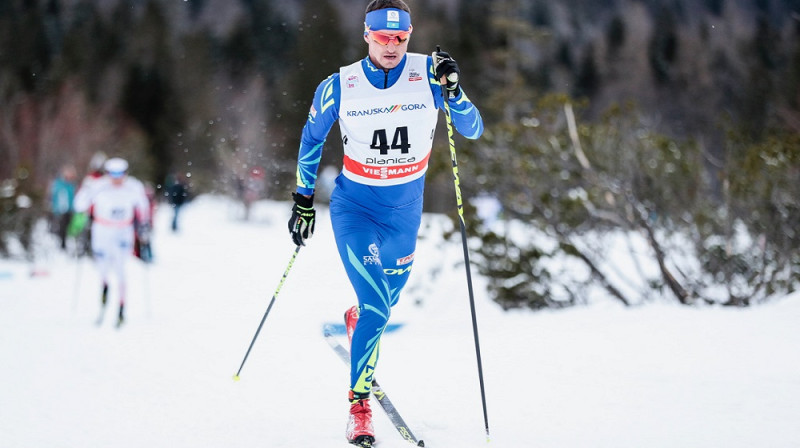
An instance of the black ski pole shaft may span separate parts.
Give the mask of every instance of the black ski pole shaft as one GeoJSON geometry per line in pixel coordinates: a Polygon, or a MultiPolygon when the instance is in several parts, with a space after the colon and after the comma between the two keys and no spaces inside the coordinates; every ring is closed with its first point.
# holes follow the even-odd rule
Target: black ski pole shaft
{"type": "Polygon", "coordinates": [[[142,266],[144,281],[144,292],[143,296],[145,301],[146,313],[148,318],[152,317],[151,296],[149,266],[152,260],[149,243],[141,246],[140,250],[145,251],[141,254],[146,257],[142,260],[143,268],[142,266]]]}
{"type": "Polygon", "coordinates": [[[239,376],[243,367],[264,324],[269,314],[278,294],[280,291],[287,277],[289,272],[293,265],[301,246],[297,245],[277,287],[265,312],[250,344],[240,366],[238,371],[233,377],[234,381],[238,381],[240,378],[239,376]]]}
{"type": "Polygon", "coordinates": [[[75,282],[73,290],[73,313],[76,312],[78,307],[81,278],[81,270],[82,260],[80,259],[79,246],[80,243],[77,237],[75,239],[76,243],[75,250],[75,255],[76,271],[75,282]]]}
{"type": "MultiPolygon", "coordinates": [[[[463,205],[454,139],[454,135],[446,85],[441,85],[447,128],[448,140],[452,164],[455,190],[462,240],[470,305],[477,364],[485,428],[487,443],[490,441],[490,435],[481,354],[478,331],[477,319],[471,273],[465,221],[463,211],[463,205]]],[[[436,58],[436,52],[432,55],[435,64],[436,58]]],[[[439,46],[437,46],[437,53],[441,51],[439,46]]]]}

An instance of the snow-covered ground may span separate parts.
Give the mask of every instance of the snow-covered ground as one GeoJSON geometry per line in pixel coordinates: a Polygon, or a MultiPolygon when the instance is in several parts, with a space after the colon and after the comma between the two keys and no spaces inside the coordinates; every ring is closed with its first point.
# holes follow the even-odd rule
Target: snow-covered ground
{"type": "MultiPolygon", "coordinates": [[[[128,322],[119,331],[112,326],[117,297],[112,283],[112,301],[102,327],[94,324],[99,308],[99,280],[89,260],[78,263],[54,249],[44,250],[34,264],[0,260],[0,448],[99,447],[130,448],[345,447],[348,371],[320,335],[325,323],[337,323],[354,298],[335,251],[326,209],[320,209],[316,235],[299,253],[237,383],[233,378],[294,249],[286,229],[290,204],[266,201],[257,204],[248,223],[240,220],[238,207],[220,198],[203,196],[185,207],[180,234],[169,232],[170,209],[164,207],[157,213],[154,237],[155,263],[146,267],[133,258],[129,264],[128,322]]],[[[705,447],[800,447],[800,295],[749,309],[688,308],[664,302],[626,309],[611,300],[569,310],[548,312],[502,312],[483,292],[483,283],[473,268],[491,442],[486,441],[470,313],[460,242],[445,245],[434,235],[421,239],[411,281],[391,320],[401,328],[384,335],[377,377],[417,437],[433,448],[496,447],[610,448],[705,447]]],[[[408,447],[375,403],[374,418],[380,448],[408,447]]],[[[429,215],[434,231],[441,220],[429,215]]]]}

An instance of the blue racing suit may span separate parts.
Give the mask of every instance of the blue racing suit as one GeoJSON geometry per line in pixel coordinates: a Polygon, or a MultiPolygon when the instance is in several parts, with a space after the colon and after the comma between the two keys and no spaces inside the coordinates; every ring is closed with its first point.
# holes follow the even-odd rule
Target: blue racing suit
{"type": "MultiPolygon", "coordinates": [[[[408,52],[396,68],[386,71],[375,67],[368,57],[342,69],[318,85],[302,135],[297,168],[297,194],[313,195],[323,146],[333,124],[339,121],[344,149],[343,169],[336,179],[330,202],[331,223],[340,257],[358,299],[360,316],[351,342],[351,389],[357,393],[369,393],[379,350],[379,341],[389,319],[391,307],[395,305],[411,271],[423,207],[423,193],[426,169],[439,109],[444,109],[441,86],[435,76],[431,57],[408,52]]],[[[449,102],[454,129],[466,138],[477,139],[483,133],[483,122],[479,111],[462,91],[449,102]]]]}

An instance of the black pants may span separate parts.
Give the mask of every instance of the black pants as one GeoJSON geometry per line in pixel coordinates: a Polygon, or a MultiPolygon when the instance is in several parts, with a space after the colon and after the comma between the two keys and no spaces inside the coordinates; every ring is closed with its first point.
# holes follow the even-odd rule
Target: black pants
{"type": "Polygon", "coordinates": [[[60,241],[60,245],[62,249],[66,249],[66,245],[67,231],[69,224],[72,218],[73,214],[71,211],[66,213],[53,216],[54,232],[58,237],[60,241]]]}

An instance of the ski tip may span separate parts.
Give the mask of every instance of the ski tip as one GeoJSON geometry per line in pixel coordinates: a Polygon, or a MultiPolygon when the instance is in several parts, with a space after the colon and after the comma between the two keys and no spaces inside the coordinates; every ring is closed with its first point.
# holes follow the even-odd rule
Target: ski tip
{"type": "Polygon", "coordinates": [[[237,382],[241,379],[240,378],[238,374],[234,374],[236,375],[233,375],[232,380],[233,378],[233,381],[237,382]]]}

